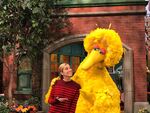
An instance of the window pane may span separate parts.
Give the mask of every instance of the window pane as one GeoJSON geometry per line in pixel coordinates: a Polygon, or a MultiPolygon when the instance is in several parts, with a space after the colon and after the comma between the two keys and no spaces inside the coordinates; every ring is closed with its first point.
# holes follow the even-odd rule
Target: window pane
{"type": "Polygon", "coordinates": [[[30,76],[31,78],[30,74],[20,74],[19,77],[19,81],[18,86],[19,84],[19,89],[24,90],[24,88],[30,88],[31,86],[31,82],[30,84],[31,80],[30,76]]]}
{"type": "Polygon", "coordinates": [[[51,72],[57,72],[58,70],[58,64],[56,63],[51,63],[51,67],[49,68],[51,68],[51,72]]]}
{"type": "Polygon", "coordinates": [[[72,61],[72,67],[74,73],[77,69],[80,63],[80,57],[71,57],[72,61]]]}
{"type": "Polygon", "coordinates": [[[54,62],[57,63],[57,54],[51,54],[51,62],[54,63],[54,62]]]}
{"type": "Polygon", "coordinates": [[[60,55],[60,63],[69,63],[69,56],[65,55],[60,55]]]}
{"type": "Polygon", "coordinates": [[[58,70],[58,57],[57,59],[58,55],[56,54],[51,54],[50,59],[51,65],[50,66],[51,72],[57,72],[58,70]]]}
{"type": "Polygon", "coordinates": [[[31,71],[31,62],[29,58],[28,57],[24,57],[22,58],[21,59],[21,63],[19,65],[18,71],[19,73],[24,72],[31,71]]]}

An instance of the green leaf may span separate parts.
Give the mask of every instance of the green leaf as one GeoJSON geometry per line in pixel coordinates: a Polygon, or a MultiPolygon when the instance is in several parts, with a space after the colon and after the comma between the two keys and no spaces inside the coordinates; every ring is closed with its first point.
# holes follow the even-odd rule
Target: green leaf
{"type": "MultiPolygon", "coordinates": [[[[5,49],[8,53],[9,52],[16,46],[13,46],[19,43],[20,47],[20,52],[21,48],[26,49],[31,54],[35,55],[40,52],[41,52],[41,49],[45,48],[50,40],[51,40],[49,35],[53,33],[53,37],[60,35],[57,31],[56,29],[66,27],[67,23],[63,17],[59,18],[53,18],[49,15],[59,12],[58,10],[54,9],[53,4],[56,0],[3,0],[2,6],[0,10],[0,35],[4,37],[5,38],[0,38],[0,44],[1,49],[5,49]],[[3,43],[2,45],[1,43],[2,41],[3,43]],[[53,30],[48,30],[51,29],[53,30]]],[[[60,8],[60,12],[66,12],[64,11],[66,10],[60,8]]],[[[1,50],[0,53],[2,53],[1,50]]]]}
{"type": "Polygon", "coordinates": [[[33,8],[33,12],[32,10],[33,14],[38,13],[40,12],[40,8],[37,7],[33,8]]]}
{"type": "Polygon", "coordinates": [[[5,6],[2,8],[5,10],[7,10],[7,7],[5,6]]]}
{"type": "Polygon", "coordinates": [[[32,10],[32,4],[29,2],[26,4],[28,8],[32,10]]]}
{"type": "Polygon", "coordinates": [[[4,24],[4,20],[0,20],[0,25],[4,24]]]}
{"type": "Polygon", "coordinates": [[[24,11],[26,7],[26,4],[23,4],[21,5],[23,9],[24,11]]]}

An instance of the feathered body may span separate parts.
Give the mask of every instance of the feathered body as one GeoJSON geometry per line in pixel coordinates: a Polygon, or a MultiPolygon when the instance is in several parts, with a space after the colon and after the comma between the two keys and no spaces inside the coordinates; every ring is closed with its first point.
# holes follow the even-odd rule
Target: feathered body
{"type": "Polygon", "coordinates": [[[88,35],[86,37],[84,40],[84,47],[85,49],[88,53],[87,57],[85,58],[78,68],[72,79],[76,82],[81,86],[79,99],[78,100],[76,108],[76,113],[120,113],[120,93],[116,85],[110,76],[106,68],[106,67],[113,66],[118,63],[122,56],[123,50],[122,44],[119,36],[114,30],[97,28],[97,29],[93,31],[88,35]],[[102,51],[105,50],[105,52],[102,51]]]}

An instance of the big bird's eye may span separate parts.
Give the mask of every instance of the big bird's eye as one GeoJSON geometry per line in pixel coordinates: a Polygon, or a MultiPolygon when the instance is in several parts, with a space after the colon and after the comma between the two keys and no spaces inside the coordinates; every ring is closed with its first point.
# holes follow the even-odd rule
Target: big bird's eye
{"type": "Polygon", "coordinates": [[[94,48],[94,50],[99,50],[99,48],[94,48]]]}
{"type": "Polygon", "coordinates": [[[94,50],[99,52],[99,53],[104,55],[106,52],[106,50],[105,49],[95,48],[94,49],[94,50]]]}
{"type": "Polygon", "coordinates": [[[94,50],[99,52],[100,54],[101,52],[102,51],[98,48],[94,48],[94,50]]]}

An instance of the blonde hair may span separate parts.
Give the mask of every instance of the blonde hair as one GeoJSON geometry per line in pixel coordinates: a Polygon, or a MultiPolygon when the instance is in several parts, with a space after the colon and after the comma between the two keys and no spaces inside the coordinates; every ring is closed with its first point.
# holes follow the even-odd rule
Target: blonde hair
{"type": "Polygon", "coordinates": [[[63,72],[64,67],[68,64],[67,63],[64,63],[60,64],[60,65],[58,69],[59,73],[63,72]]]}

